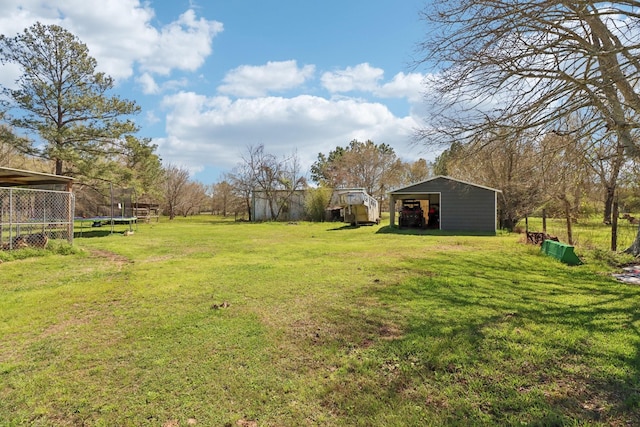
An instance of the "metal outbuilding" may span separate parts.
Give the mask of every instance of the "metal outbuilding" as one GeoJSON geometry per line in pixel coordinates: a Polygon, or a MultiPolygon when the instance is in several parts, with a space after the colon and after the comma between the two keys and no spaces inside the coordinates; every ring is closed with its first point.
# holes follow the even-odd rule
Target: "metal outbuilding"
{"type": "Polygon", "coordinates": [[[394,190],[389,192],[390,208],[390,226],[395,226],[395,218],[398,207],[402,212],[402,207],[413,209],[415,205],[419,211],[424,211],[425,218],[422,222],[426,227],[446,231],[454,231],[495,233],[497,229],[497,195],[502,191],[495,189],[463,181],[446,176],[437,176],[427,180],[394,190]]]}
{"type": "Polygon", "coordinates": [[[0,249],[14,249],[28,246],[45,247],[49,239],[60,239],[73,243],[74,210],[75,203],[72,191],[74,178],[10,168],[0,167],[0,249]]]}

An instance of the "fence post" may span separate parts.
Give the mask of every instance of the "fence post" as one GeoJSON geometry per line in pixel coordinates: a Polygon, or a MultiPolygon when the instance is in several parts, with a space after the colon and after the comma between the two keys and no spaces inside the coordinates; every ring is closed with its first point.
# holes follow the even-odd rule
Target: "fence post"
{"type": "Polygon", "coordinates": [[[14,206],[13,193],[14,193],[13,189],[9,189],[9,249],[12,250],[13,248],[13,228],[14,206]]]}
{"type": "Polygon", "coordinates": [[[617,231],[619,211],[618,201],[617,196],[612,203],[611,232],[611,251],[617,251],[617,231]]]}

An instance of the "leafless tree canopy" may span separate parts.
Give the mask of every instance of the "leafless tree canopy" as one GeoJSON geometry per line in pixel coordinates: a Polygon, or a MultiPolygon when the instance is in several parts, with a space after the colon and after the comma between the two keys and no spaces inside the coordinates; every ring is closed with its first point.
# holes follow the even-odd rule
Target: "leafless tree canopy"
{"type": "Polygon", "coordinates": [[[263,144],[255,146],[248,146],[242,157],[242,162],[226,177],[238,196],[244,200],[250,220],[252,218],[251,205],[251,197],[254,192],[261,192],[268,203],[272,220],[276,220],[280,218],[293,194],[307,186],[306,180],[302,174],[301,167],[296,151],[290,157],[280,158],[266,151],[263,144]]]}
{"type": "Polygon", "coordinates": [[[164,188],[164,197],[166,205],[166,210],[170,219],[174,219],[178,212],[180,204],[182,203],[186,196],[187,190],[189,183],[189,171],[185,168],[170,164],[165,167],[164,188]]]}
{"type": "Polygon", "coordinates": [[[638,150],[632,134],[639,128],[637,117],[640,112],[640,97],[637,92],[640,75],[640,2],[626,1],[619,2],[512,0],[433,0],[421,15],[430,25],[431,30],[419,47],[421,55],[416,64],[434,66],[440,71],[429,83],[427,100],[437,106],[427,125],[418,135],[423,141],[431,143],[448,143],[453,140],[471,140],[497,127],[519,131],[524,128],[535,129],[542,133],[552,130],[595,135],[613,132],[628,153],[636,154],[638,150]],[[579,129],[558,129],[561,118],[578,113],[592,119],[579,129]]]}

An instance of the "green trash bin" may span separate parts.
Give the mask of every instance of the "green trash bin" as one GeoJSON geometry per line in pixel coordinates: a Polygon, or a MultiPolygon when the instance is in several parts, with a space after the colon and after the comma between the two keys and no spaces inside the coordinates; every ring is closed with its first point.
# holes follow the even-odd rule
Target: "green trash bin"
{"type": "Polygon", "coordinates": [[[551,240],[545,240],[541,247],[542,252],[557,259],[566,264],[571,265],[579,265],[583,263],[574,252],[574,246],[551,240]]]}

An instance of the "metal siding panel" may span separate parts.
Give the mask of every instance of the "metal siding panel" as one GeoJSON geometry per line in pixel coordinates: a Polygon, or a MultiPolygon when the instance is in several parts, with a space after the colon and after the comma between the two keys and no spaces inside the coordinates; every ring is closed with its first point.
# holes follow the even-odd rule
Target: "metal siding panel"
{"type": "Polygon", "coordinates": [[[495,232],[495,192],[488,190],[458,183],[456,184],[447,186],[449,191],[443,192],[442,210],[441,219],[441,226],[443,230],[456,231],[484,231],[495,232]]]}
{"type": "Polygon", "coordinates": [[[266,221],[271,220],[270,215],[268,208],[267,200],[259,196],[255,197],[254,212],[254,221],[266,221]]]}

